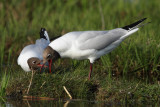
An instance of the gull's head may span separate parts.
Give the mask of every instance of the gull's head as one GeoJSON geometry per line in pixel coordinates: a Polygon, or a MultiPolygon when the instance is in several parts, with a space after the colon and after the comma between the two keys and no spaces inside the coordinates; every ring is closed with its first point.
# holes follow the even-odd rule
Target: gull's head
{"type": "Polygon", "coordinates": [[[30,57],[27,61],[28,64],[30,69],[32,70],[36,70],[42,66],[41,63],[42,62],[39,58],[33,57],[31,59],[30,57]]]}
{"type": "Polygon", "coordinates": [[[58,52],[53,49],[49,46],[47,46],[43,52],[43,64],[47,62],[48,61],[53,60],[54,61],[58,59],[59,57],[60,59],[60,56],[58,52]]]}

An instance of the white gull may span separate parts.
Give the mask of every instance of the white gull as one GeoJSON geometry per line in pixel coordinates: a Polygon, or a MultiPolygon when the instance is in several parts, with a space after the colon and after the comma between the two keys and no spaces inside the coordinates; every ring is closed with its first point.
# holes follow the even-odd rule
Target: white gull
{"type": "Polygon", "coordinates": [[[36,69],[40,68],[41,64],[40,64],[42,59],[44,58],[42,57],[44,49],[48,46],[50,42],[49,37],[47,31],[43,28],[41,28],[40,33],[40,39],[36,40],[36,43],[34,44],[28,45],[24,47],[19,56],[17,60],[18,65],[20,65],[23,70],[27,72],[33,70],[38,70],[36,69]]]}
{"type": "Polygon", "coordinates": [[[118,28],[106,31],[78,31],[70,32],[66,34],[51,42],[48,47],[44,50],[43,55],[43,63],[46,63],[47,61],[51,62],[56,60],[59,58],[68,58],[80,60],[87,59],[89,59],[90,63],[90,67],[89,78],[90,80],[92,70],[92,66],[95,60],[106,54],[110,52],[114,49],[126,38],[130,35],[134,33],[140,29],[138,28],[146,24],[142,24],[143,21],[147,19],[145,18],[142,19],[129,25],[125,26],[121,28],[118,28]]]}

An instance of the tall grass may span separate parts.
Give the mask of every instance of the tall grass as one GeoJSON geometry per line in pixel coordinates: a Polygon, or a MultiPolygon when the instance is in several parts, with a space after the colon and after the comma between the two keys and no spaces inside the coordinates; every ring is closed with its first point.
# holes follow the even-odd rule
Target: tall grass
{"type": "MultiPolygon", "coordinates": [[[[1,66],[3,63],[5,52],[4,48],[5,50],[5,36],[2,36],[1,40],[2,39],[0,50],[0,54],[1,53],[0,58],[1,60],[0,59],[1,63],[0,62],[1,66]]],[[[5,30],[3,34],[6,35],[6,31],[5,30]]]]}
{"type": "Polygon", "coordinates": [[[2,98],[6,96],[6,90],[10,77],[10,76],[6,74],[6,72],[1,76],[0,87],[0,100],[3,100],[4,102],[4,98],[2,98]]]}

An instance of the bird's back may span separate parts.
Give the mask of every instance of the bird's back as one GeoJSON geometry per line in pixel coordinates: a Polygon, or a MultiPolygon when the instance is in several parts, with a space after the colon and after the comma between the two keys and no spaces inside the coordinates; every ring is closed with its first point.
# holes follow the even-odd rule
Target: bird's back
{"type": "Polygon", "coordinates": [[[70,32],[64,35],[56,40],[55,39],[56,44],[52,46],[57,46],[57,50],[59,48],[69,49],[73,45],[82,50],[91,49],[101,50],[120,38],[120,37],[124,36],[127,32],[126,30],[119,28],[115,29],[106,31],[84,31],[70,32]]]}

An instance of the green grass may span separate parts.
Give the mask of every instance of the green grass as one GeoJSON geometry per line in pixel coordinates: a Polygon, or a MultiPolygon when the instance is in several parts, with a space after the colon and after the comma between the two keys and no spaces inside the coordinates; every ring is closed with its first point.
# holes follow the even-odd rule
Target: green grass
{"type": "Polygon", "coordinates": [[[1,75],[0,88],[0,101],[3,100],[1,101],[6,101],[4,99],[6,98],[4,98],[6,95],[6,90],[10,76],[6,74],[6,71],[3,75],[2,77],[1,75]]]}
{"type": "MultiPolygon", "coordinates": [[[[118,47],[113,51],[97,60],[93,66],[93,76],[91,81],[87,81],[89,69],[89,61],[85,60],[83,61],[79,61],[67,59],[61,59],[54,63],[53,72],[56,73],[51,75],[47,74],[37,74],[34,79],[31,88],[30,95],[41,96],[47,96],[60,98],[67,97],[62,88],[63,84],[70,90],[75,98],[93,99],[102,100],[108,100],[106,96],[101,96],[100,91],[107,93],[108,91],[115,97],[108,97],[112,100],[118,96],[119,99],[123,99],[119,92],[120,89],[118,84],[122,85],[122,90],[129,86],[131,82],[122,82],[126,79],[133,81],[133,87],[140,83],[134,93],[135,96],[142,96],[148,92],[153,94],[155,89],[157,89],[156,93],[159,92],[157,80],[160,74],[159,72],[160,46],[159,42],[160,38],[159,33],[160,24],[159,26],[160,17],[159,12],[160,8],[159,4],[160,0],[138,0],[134,1],[128,0],[100,0],[102,11],[104,17],[104,21],[103,25],[98,0],[74,0],[70,1],[64,0],[61,1],[57,0],[50,0],[40,1],[36,0],[32,1],[31,0],[25,1],[20,0],[8,1],[4,1],[0,1],[0,22],[1,20],[0,29],[0,74],[4,74],[3,71],[7,71],[6,76],[11,74],[7,91],[11,94],[13,92],[22,91],[25,95],[28,84],[29,84],[30,74],[24,72],[17,64],[17,58],[23,47],[29,44],[34,43],[37,38],[39,38],[39,32],[41,27],[45,27],[47,30],[51,39],[52,38],[73,31],[96,30],[111,29],[124,26],[142,18],[147,17],[151,23],[145,26],[128,38],[118,47]],[[46,80],[45,87],[47,88],[42,89],[38,92],[36,92],[46,80]],[[97,86],[94,95],[90,94],[93,86],[97,86]],[[149,91],[141,91],[144,89],[151,90],[149,91]]],[[[127,90],[125,94],[128,98],[127,90]]],[[[0,82],[1,85],[4,82],[0,82]]]]}

